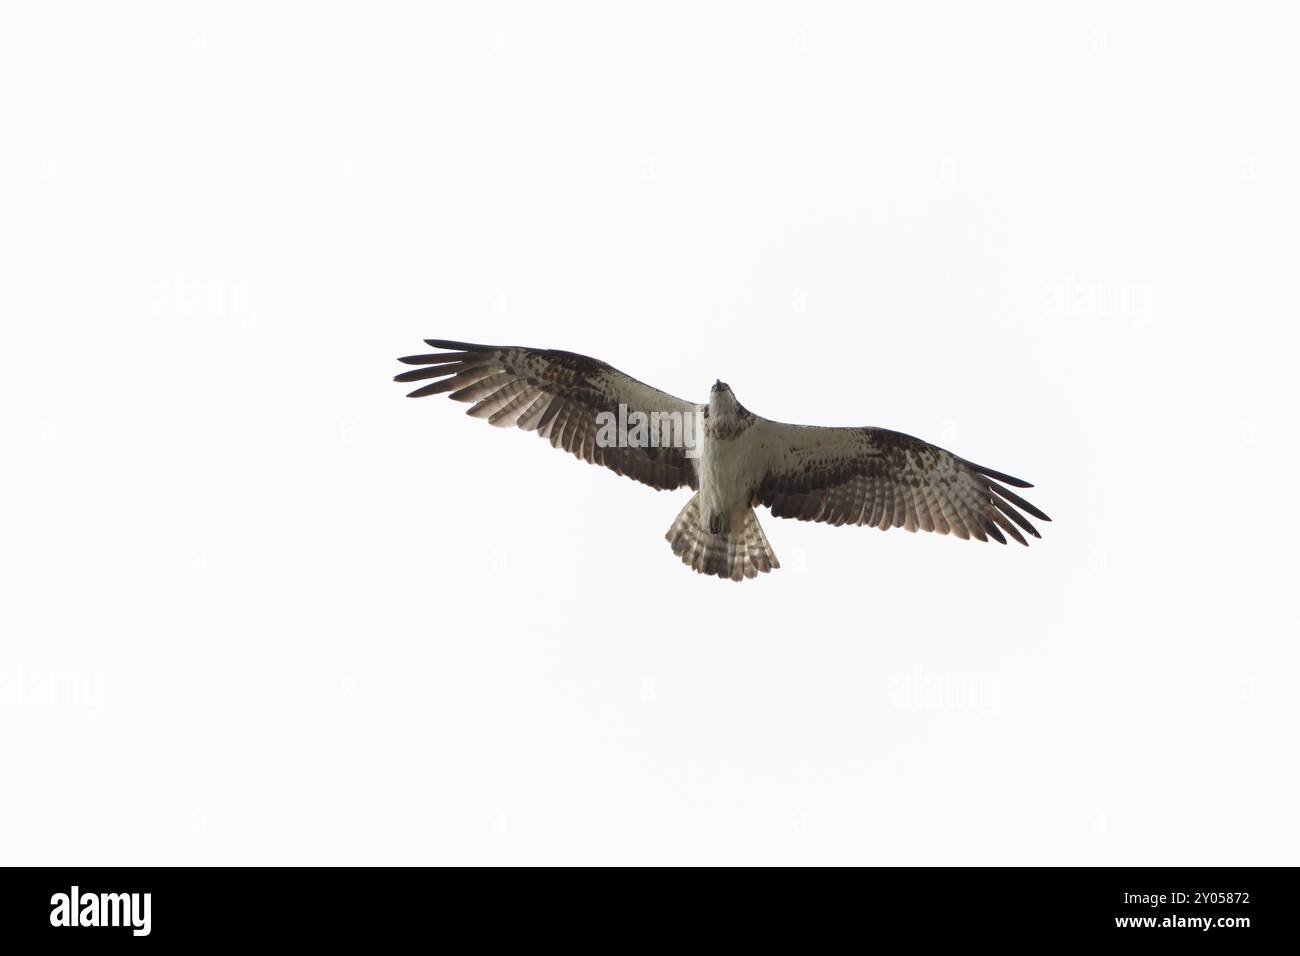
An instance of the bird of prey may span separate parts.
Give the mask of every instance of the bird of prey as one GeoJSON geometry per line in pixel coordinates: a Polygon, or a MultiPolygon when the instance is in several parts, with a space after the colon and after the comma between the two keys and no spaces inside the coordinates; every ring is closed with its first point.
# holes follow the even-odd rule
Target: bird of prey
{"type": "Polygon", "coordinates": [[[1041,537],[1022,511],[1045,522],[1049,516],[1006,487],[1029,488],[1029,483],[976,464],[920,439],[882,428],[801,426],[769,420],[744,409],[726,383],[714,382],[707,405],[688,402],[647,385],[598,360],[571,352],[429,339],[426,344],[437,351],[398,359],[417,368],[395,375],[396,382],[431,381],[409,393],[412,398],[442,393],[471,404],[468,415],[537,433],[557,448],[658,489],[692,488],[695,492],[665,534],[675,555],[697,572],[739,582],[780,567],[753,508],[765,505],[776,518],[928,531],[1007,544],[1006,535],[1026,546],[1025,534],[1041,537]]]}

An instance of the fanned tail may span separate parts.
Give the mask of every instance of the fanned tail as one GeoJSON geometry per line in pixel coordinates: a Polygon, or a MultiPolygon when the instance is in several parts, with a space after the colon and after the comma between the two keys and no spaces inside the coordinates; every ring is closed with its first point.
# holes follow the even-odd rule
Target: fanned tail
{"type": "Polygon", "coordinates": [[[738,528],[715,534],[709,530],[697,493],[685,505],[666,534],[674,553],[680,556],[684,563],[700,573],[740,581],[780,567],[753,509],[748,508],[738,528]]]}

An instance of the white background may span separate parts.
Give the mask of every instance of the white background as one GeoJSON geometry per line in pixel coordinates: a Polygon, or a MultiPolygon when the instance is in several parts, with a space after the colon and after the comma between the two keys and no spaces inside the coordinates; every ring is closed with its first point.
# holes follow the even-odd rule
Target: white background
{"type": "Polygon", "coordinates": [[[354,6],[171,4],[6,7],[0,27],[0,315],[4,486],[0,660],[0,859],[23,864],[690,862],[1296,864],[1299,850],[1294,530],[1297,174],[1295,21],[1262,5],[847,5],[354,6]],[[408,402],[390,376],[426,336],[563,348],[594,355],[682,397],[701,400],[719,376],[757,413],[794,422],[896,427],[1037,484],[1027,496],[1056,519],[1029,549],[761,518],[783,569],[741,586],[691,574],[662,538],[688,493],[656,492],[554,451],[534,436],[491,429],[440,397],[408,402]]]}

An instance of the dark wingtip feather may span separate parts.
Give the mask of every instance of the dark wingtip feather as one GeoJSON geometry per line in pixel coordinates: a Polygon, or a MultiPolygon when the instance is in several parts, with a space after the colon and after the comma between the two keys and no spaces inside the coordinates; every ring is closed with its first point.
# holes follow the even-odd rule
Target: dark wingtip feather
{"type": "Polygon", "coordinates": [[[985,530],[989,536],[1003,545],[1007,544],[1006,538],[991,520],[986,519],[985,530]]]}
{"type": "Polygon", "coordinates": [[[965,462],[978,473],[994,480],[1001,481],[1014,487],[1025,488],[1030,488],[1035,487],[1030,483],[1023,480],[971,462],[965,462]]]}
{"type": "Polygon", "coordinates": [[[449,340],[429,339],[425,339],[425,343],[434,348],[455,350],[462,351],[486,351],[491,350],[493,346],[482,345],[449,340]]]}
{"type": "Polygon", "coordinates": [[[403,383],[433,378],[440,378],[459,374],[465,367],[458,363],[450,363],[440,365],[424,366],[394,375],[394,381],[403,383]]]}
{"type": "Polygon", "coordinates": [[[449,364],[463,359],[472,353],[461,351],[440,352],[399,357],[398,361],[405,364],[414,365],[449,364]]]}

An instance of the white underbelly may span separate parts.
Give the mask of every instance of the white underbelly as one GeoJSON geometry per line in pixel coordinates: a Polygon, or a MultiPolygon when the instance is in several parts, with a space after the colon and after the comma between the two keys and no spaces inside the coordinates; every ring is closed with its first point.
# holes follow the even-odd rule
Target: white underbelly
{"type": "Polygon", "coordinates": [[[726,516],[741,514],[748,508],[753,489],[752,457],[749,453],[748,434],[742,434],[735,439],[723,441],[705,438],[698,461],[701,501],[706,516],[711,513],[726,516]]]}

